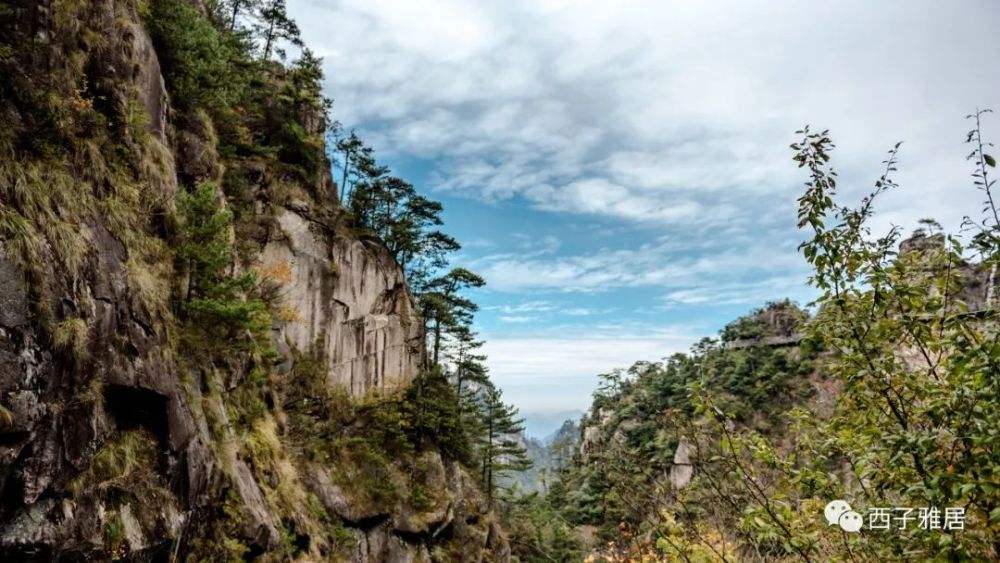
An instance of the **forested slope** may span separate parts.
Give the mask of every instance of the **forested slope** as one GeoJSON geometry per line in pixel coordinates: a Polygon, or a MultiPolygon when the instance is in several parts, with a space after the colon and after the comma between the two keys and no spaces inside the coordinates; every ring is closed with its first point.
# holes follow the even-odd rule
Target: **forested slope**
{"type": "Polygon", "coordinates": [[[958,233],[950,234],[929,218],[905,241],[897,227],[878,234],[869,228],[883,192],[905,189],[894,182],[899,144],[886,155],[883,173],[857,208],[836,204],[838,178],[831,164],[832,142],[825,132],[800,131],[801,140],[793,145],[795,162],[809,175],[799,206],[799,225],[808,235],[800,250],[814,272],[810,280],[820,294],[809,313],[788,302],[774,302],[727,325],[717,339],[704,339],[686,353],[605,375],[581,427],[581,447],[544,496],[523,499],[516,516],[529,525],[511,528],[514,554],[526,560],[656,561],[893,560],[995,560],[1000,554],[1000,333],[996,319],[996,276],[1000,223],[994,201],[994,160],[982,131],[985,110],[967,116],[972,126],[966,138],[974,188],[983,195],[982,213],[971,213],[958,233]],[[861,531],[828,522],[824,511],[834,499],[852,506],[861,531]]]}

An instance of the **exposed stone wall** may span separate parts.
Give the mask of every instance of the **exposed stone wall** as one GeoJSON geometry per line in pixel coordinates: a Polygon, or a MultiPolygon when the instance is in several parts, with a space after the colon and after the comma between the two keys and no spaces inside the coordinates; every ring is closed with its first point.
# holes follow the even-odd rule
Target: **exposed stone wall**
{"type": "Polygon", "coordinates": [[[327,366],[329,384],[346,386],[355,397],[374,390],[393,390],[405,385],[417,375],[422,361],[423,328],[401,270],[384,249],[366,245],[358,240],[338,237],[332,241],[312,228],[305,211],[286,210],[278,218],[282,235],[265,246],[261,260],[264,270],[281,273],[283,300],[290,313],[278,329],[278,343],[323,357],[327,366]]]}

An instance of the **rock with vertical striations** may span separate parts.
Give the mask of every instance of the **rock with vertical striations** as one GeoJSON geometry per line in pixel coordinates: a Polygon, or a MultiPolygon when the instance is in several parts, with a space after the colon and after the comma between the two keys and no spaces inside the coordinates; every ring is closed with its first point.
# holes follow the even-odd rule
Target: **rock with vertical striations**
{"type": "Polygon", "coordinates": [[[280,326],[278,338],[301,352],[314,354],[325,359],[328,367],[327,380],[332,385],[345,386],[355,397],[374,390],[385,391],[399,389],[409,383],[419,372],[423,345],[423,327],[401,269],[384,249],[374,248],[359,241],[338,236],[321,234],[310,222],[304,211],[286,210],[277,218],[283,235],[267,245],[262,252],[262,267],[271,272],[283,272],[282,295],[284,303],[290,310],[289,318],[280,326]]]}

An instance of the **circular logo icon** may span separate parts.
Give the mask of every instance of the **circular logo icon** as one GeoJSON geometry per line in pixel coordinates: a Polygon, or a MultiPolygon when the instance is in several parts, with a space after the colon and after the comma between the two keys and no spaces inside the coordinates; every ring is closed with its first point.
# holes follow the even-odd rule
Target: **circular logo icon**
{"type": "Polygon", "coordinates": [[[843,530],[850,533],[854,533],[859,532],[863,524],[863,517],[858,513],[852,510],[848,510],[839,516],[838,523],[843,530]]]}
{"type": "Polygon", "coordinates": [[[851,510],[850,506],[846,501],[837,499],[832,501],[827,504],[824,510],[824,515],[828,525],[834,525],[838,524],[841,515],[851,510]]]}

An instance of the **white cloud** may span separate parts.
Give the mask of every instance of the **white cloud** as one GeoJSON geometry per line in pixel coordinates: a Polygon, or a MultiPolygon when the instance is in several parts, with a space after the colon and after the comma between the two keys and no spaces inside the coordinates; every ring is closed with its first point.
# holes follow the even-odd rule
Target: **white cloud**
{"type": "Polygon", "coordinates": [[[536,320],[538,317],[528,316],[502,315],[499,318],[500,321],[507,323],[528,323],[536,320]]]}
{"type": "Polygon", "coordinates": [[[516,404],[525,412],[556,412],[564,410],[585,408],[596,385],[598,375],[619,367],[627,367],[640,360],[656,361],[676,352],[686,351],[698,337],[683,327],[667,327],[646,337],[617,338],[608,336],[595,336],[570,339],[522,338],[489,338],[483,350],[488,356],[492,378],[504,389],[505,397],[516,404]]]}
{"type": "Polygon", "coordinates": [[[792,131],[806,121],[832,128],[841,148],[837,157],[845,179],[870,181],[876,174],[882,150],[900,138],[909,140],[901,174],[908,191],[887,197],[884,207],[905,223],[932,212],[951,225],[976,205],[961,160],[962,116],[975,106],[993,104],[1000,85],[1000,68],[992,61],[1000,46],[995,27],[1000,5],[989,1],[872,3],[855,0],[822,5],[784,0],[763,4],[734,1],[696,3],[683,1],[565,2],[361,1],[292,0],[307,42],[323,56],[337,115],[348,125],[359,125],[387,154],[431,159],[438,187],[488,199],[522,196],[537,208],[682,227],[709,222],[754,226],[762,213],[791,214],[801,177],[790,163],[787,147],[792,131]]]}
{"type": "Polygon", "coordinates": [[[786,297],[803,299],[800,305],[805,305],[804,300],[812,296],[813,291],[804,288],[805,276],[794,276],[769,277],[758,281],[735,283],[711,283],[687,286],[667,292],[663,297],[666,307],[677,305],[706,305],[761,304],[767,301],[786,297]]]}
{"type": "Polygon", "coordinates": [[[678,289],[715,286],[721,284],[736,284],[737,280],[763,274],[773,277],[773,272],[786,272],[785,280],[791,277],[788,272],[803,272],[797,278],[801,287],[805,282],[804,263],[794,250],[795,240],[780,244],[769,244],[765,241],[755,244],[742,244],[736,249],[718,241],[710,248],[678,248],[669,241],[645,244],[635,249],[601,249],[587,253],[557,256],[525,256],[514,254],[489,255],[473,261],[471,265],[485,277],[489,288],[502,292],[541,291],[563,292],[568,291],[597,292],[624,287],[657,286],[678,289]]]}
{"type": "MultiPolygon", "coordinates": [[[[880,2],[845,0],[836,3],[655,0],[511,0],[506,2],[375,0],[289,0],[308,45],[324,58],[328,95],[335,99],[335,115],[391,159],[417,158],[430,167],[431,188],[489,201],[516,199],[538,209],[597,218],[610,247],[583,249],[568,237],[523,241],[517,252],[493,253],[473,261],[492,289],[507,292],[599,292],[614,288],[656,287],[666,307],[738,304],[804,293],[805,267],[796,250],[795,202],[805,176],[789,161],[792,132],[806,122],[832,129],[845,204],[853,203],[878,175],[885,148],[905,139],[898,178],[903,188],[880,201],[877,230],[932,215],[950,227],[978,209],[979,194],[969,185],[962,141],[969,125],[960,118],[977,106],[998,105],[1000,34],[996,33],[1000,4],[992,0],[880,2]]],[[[520,406],[579,408],[587,403],[595,372],[684,349],[693,337],[624,325],[586,328],[605,332],[576,340],[518,339],[491,340],[487,346],[495,376],[520,406]],[[547,391],[531,384],[534,378],[563,377],[567,385],[547,391]]],[[[600,307],[573,307],[556,310],[501,308],[501,321],[524,324],[561,314],[591,320],[600,307]]],[[[985,123],[1000,139],[1000,118],[985,123]]]]}
{"type": "Polygon", "coordinates": [[[548,301],[542,300],[532,300],[516,303],[512,303],[496,306],[486,307],[485,310],[498,310],[505,314],[528,313],[547,312],[555,309],[556,305],[548,301]]]}
{"type": "Polygon", "coordinates": [[[609,314],[615,311],[615,308],[606,308],[602,309],[583,307],[571,307],[560,310],[560,313],[570,316],[588,316],[600,314],[609,314]]]}

